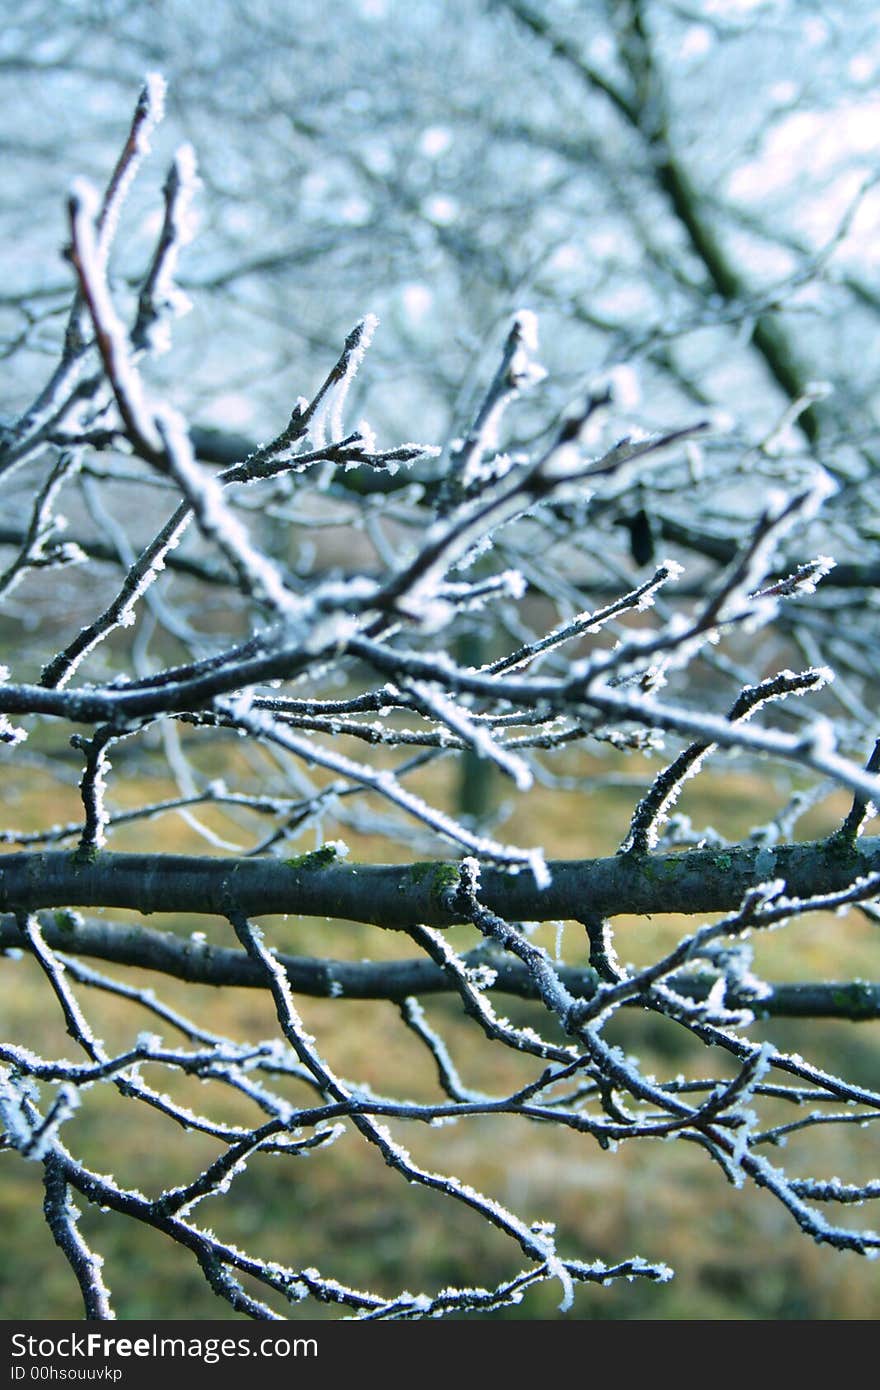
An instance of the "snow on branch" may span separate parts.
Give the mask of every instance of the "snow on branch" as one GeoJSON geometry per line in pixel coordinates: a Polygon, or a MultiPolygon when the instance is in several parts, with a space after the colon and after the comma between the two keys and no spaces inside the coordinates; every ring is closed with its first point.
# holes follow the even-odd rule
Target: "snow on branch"
{"type": "MultiPolygon", "coordinates": [[[[824,519],[840,489],[815,459],[793,470],[778,496],[756,489],[752,451],[695,412],[618,434],[612,392],[591,392],[563,413],[542,404],[535,314],[516,312],[486,382],[465,382],[471,412],[453,443],[379,442],[369,421],[348,422],[350,401],[370,398],[368,351],[378,323],[371,312],[279,401],[274,437],[211,462],[199,453],[183,377],[160,391],[152,366],[184,304],[175,277],[194,228],[195,154],[184,146],[170,166],[156,241],[139,283],[123,286],[112,276],[113,241],[125,235],[124,202],[162,112],[164,84],[149,77],[105,193],[77,180],[69,201],[71,302],[51,373],[31,404],[1,433],[0,478],[26,488],[25,508],[0,536],[14,553],[0,573],[0,598],[13,621],[31,604],[34,633],[0,675],[0,726],[10,798],[27,812],[0,832],[0,955],[38,1003],[34,1036],[0,1040],[2,1147],[44,1170],[45,1218],[92,1320],[113,1317],[115,1296],[79,1215],[84,1204],[163,1235],[237,1315],[276,1319],[312,1300],[359,1319],[409,1319],[505,1309],[547,1283],[562,1310],[577,1309],[583,1285],[670,1278],[663,1262],[573,1254],[569,1236],[515,1208],[516,1185],[471,1172],[446,1133],[456,1123],[482,1152],[498,1132],[561,1136],[589,1154],[652,1138],[699,1149],[732,1186],[768,1192],[798,1230],[820,1245],[875,1256],[880,1238],[862,1222],[826,1216],[878,1198],[878,1181],[787,1175],[776,1151],[789,1138],[813,1161],[815,1131],[880,1118],[880,1095],[846,1070],[760,1036],[766,1020],[878,1019],[880,987],[844,965],[822,979],[778,978],[765,968],[764,937],[811,922],[833,962],[848,912],[877,916],[880,840],[870,833],[880,788],[870,604],[849,581],[853,610],[829,606],[822,590],[842,528],[824,519]],[[269,1156],[335,1182],[354,1146],[389,1173],[408,1221],[422,1197],[493,1240],[499,1273],[442,1286],[423,1268],[398,1287],[359,1288],[340,1259],[249,1254],[199,1220],[204,1202],[236,1203],[242,1176],[269,1156]],[[181,1141],[174,1165],[133,1181],[97,1169],[74,1151],[96,1091],[127,1123],[142,1113],[181,1141]],[[271,1004],[258,1038],[158,996],[143,974],[196,987],[259,990],[271,1004]],[[690,515],[696,444],[723,452],[728,503],[690,515]],[[722,831],[670,813],[699,773],[725,818],[722,831]],[[636,517],[671,544],[669,559],[624,552],[614,529],[636,517]],[[761,824],[737,832],[726,783],[735,760],[761,808],[761,824]],[[627,964],[627,920],[657,921],[641,964],[627,964]],[[633,1022],[646,1017],[675,1044],[652,1058],[633,1022]],[[41,1025],[51,1012],[71,1044],[56,1057],[41,1025]],[[355,1048],[343,1033],[352,1000],[365,1009],[355,1048]],[[809,810],[820,827],[798,842],[793,829],[809,810]],[[725,509],[733,494],[746,519],[736,528],[725,509]],[[102,1007],[112,1007],[112,1042],[102,1038],[102,1007]],[[62,505],[79,519],[69,542],[62,505]],[[792,537],[814,561],[791,560],[792,537]]],[[[571,50],[554,50],[636,127],[636,111],[571,50]]],[[[695,222],[689,232],[729,302],[734,289],[695,222]]],[[[528,6],[508,4],[518,23],[535,28],[528,6]]]]}

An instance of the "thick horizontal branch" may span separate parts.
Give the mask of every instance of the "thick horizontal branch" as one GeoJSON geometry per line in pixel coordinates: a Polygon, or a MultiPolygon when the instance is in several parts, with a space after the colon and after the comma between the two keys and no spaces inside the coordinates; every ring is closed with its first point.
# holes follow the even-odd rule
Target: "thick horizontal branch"
{"type": "MultiPolygon", "coordinates": [[[[134,924],[124,926],[104,921],[46,920],[40,926],[48,946],[73,956],[94,958],[121,965],[152,970],[195,984],[218,987],[265,988],[265,973],[242,951],[134,924]]],[[[311,997],[401,1002],[409,996],[456,992],[456,984],[441,967],[424,958],[389,961],[351,961],[277,954],[294,991],[311,997]]],[[[760,1017],[842,1018],[857,1021],[880,1018],[880,985],[861,982],[775,983],[761,999],[727,990],[726,1007],[747,1008],[760,1017]]],[[[495,974],[491,991],[530,1000],[539,998],[538,986],[522,962],[482,950],[463,956],[465,965],[487,967],[495,974]]],[[[560,980],[574,996],[591,1000],[599,980],[592,968],[557,967],[560,980]]],[[[715,979],[699,976],[675,981],[677,992],[695,999],[705,999],[715,979]]],[[[22,948],[22,939],[14,918],[0,918],[0,950],[22,948]]]]}
{"type": "MultiPolygon", "coordinates": [[[[0,911],[71,907],[129,908],[145,914],[166,912],[213,916],[287,914],[365,922],[389,929],[405,929],[416,923],[446,928],[462,920],[447,906],[447,892],[457,881],[457,863],[434,861],[403,865],[346,864],[329,849],[287,860],[101,852],[90,858],[64,851],[12,853],[0,859],[0,911]]],[[[851,844],[836,839],[770,847],[740,847],[662,855],[618,855],[607,858],[550,862],[550,885],[540,889],[529,871],[515,873],[484,867],[481,880],[481,901],[494,912],[513,921],[583,920],[627,914],[681,913],[689,914],[735,910],[748,889],[769,880],[783,879],[788,897],[802,898],[842,890],[857,878],[880,870],[880,837],[865,837],[851,844]]]]}

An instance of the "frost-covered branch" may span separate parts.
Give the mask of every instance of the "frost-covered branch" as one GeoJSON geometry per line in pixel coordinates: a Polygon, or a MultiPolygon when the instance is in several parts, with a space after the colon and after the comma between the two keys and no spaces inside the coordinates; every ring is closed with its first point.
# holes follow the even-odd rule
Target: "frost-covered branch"
{"type": "MultiPolygon", "coordinates": [[[[831,601],[825,591],[853,534],[844,469],[800,457],[765,479],[786,431],[815,404],[802,393],[757,441],[720,427],[695,391],[687,405],[644,402],[645,428],[618,417],[627,370],[575,386],[565,408],[539,361],[536,314],[510,310],[493,366],[461,385],[462,428],[446,444],[379,443],[368,382],[378,317],[364,312],[343,342],[319,344],[317,377],[285,382],[268,443],[220,450],[187,420],[185,383],[152,363],[170,348],[197,188],[192,150],[173,156],[144,271],[123,278],[111,261],[126,194],[161,113],[162,82],[150,78],[105,194],[78,180],[70,199],[71,304],[58,321],[57,362],[36,401],[0,432],[0,476],[26,498],[0,535],[15,550],[0,578],[6,620],[23,625],[0,678],[0,731],[9,793],[0,860],[0,959],[35,1026],[0,1041],[0,1147],[43,1168],[46,1218],[91,1318],[110,1318],[118,1306],[82,1204],[152,1232],[193,1257],[209,1289],[241,1317],[278,1318],[311,1299],[361,1319],[408,1319],[504,1309],[546,1284],[563,1309],[577,1308],[585,1285],[669,1278],[667,1266],[635,1256],[582,1259],[513,1183],[467,1162],[504,1135],[563,1138],[573,1157],[656,1138],[698,1149],[735,1188],[763,1188],[808,1238],[841,1251],[876,1254],[877,1234],[823,1215],[878,1196],[874,1178],[789,1177],[774,1156],[784,1139],[801,1146],[809,1174],[825,1160],[813,1136],[836,1125],[872,1127],[880,1096],[826,1049],[820,1021],[880,1018],[880,984],[863,978],[864,934],[846,942],[850,917],[873,920],[880,891],[880,839],[870,833],[880,788],[874,713],[879,678],[868,599],[842,583],[831,601]],[[304,1188],[316,1167],[338,1206],[349,1199],[356,1171],[378,1169],[398,1194],[400,1221],[418,1222],[421,1202],[493,1249],[491,1278],[470,1267],[445,1284],[421,1266],[361,1289],[343,1250],[253,1255],[201,1222],[201,1210],[233,1211],[246,1180],[256,1192],[264,1162],[290,1164],[304,1188]],[[140,1176],[113,1152],[97,1168],[81,1138],[103,1105],[125,1133],[143,1120],[175,1142],[140,1176]],[[737,771],[761,814],[748,832],[727,791],[737,771]],[[810,972],[796,952],[806,922],[823,964],[810,972]],[[794,941],[786,970],[764,945],[772,930],[794,941]],[[695,775],[722,823],[701,826],[695,775]],[[628,936],[634,916],[650,919],[634,965],[628,936]],[[789,1051],[766,1021],[784,1020],[804,1041],[789,1051]],[[72,1055],[51,1045],[47,1014],[66,1032],[72,1055]],[[475,768],[489,779],[487,796],[467,796],[475,768]],[[645,1021],[673,1045],[646,1043],[645,1021]],[[631,554],[609,542],[623,524],[631,554]],[[726,502],[704,500],[723,478],[726,502]],[[70,512],[77,542],[60,540],[70,512]]],[[[665,106],[648,132],[645,100],[659,80],[640,5],[619,6],[626,59],[614,80],[552,30],[542,13],[512,1],[506,8],[664,157],[660,181],[675,204],[665,106]]],[[[849,582],[872,573],[869,554],[847,559],[849,582]]],[[[685,226],[710,272],[700,225],[685,226]]],[[[772,309],[758,316],[766,360],[772,309]]]]}

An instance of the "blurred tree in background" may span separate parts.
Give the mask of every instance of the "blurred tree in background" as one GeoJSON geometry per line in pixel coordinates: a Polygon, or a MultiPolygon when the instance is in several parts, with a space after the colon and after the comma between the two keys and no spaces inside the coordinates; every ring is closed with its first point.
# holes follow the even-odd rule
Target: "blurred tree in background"
{"type": "MultiPolygon", "coordinates": [[[[625,1155],[652,1137],[716,1170],[696,1201],[702,1213],[722,1183],[759,1190],[816,1246],[875,1255],[880,1241],[853,1209],[878,1194],[871,1059],[850,1037],[873,1037],[880,1001],[872,970],[880,844],[865,833],[877,794],[877,545],[877,24],[869,3],[461,0],[350,0],[332,12],[304,3],[111,3],[20,4],[0,35],[7,178],[0,192],[3,506],[0,637],[9,672],[0,693],[8,818],[0,895],[5,1011],[0,1056],[5,1148],[43,1170],[47,1226],[68,1259],[91,1317],[170,1314],[155,1296],[164,1258],[110,1294],[99,1260],[105,1208],[193,1253],[211,1292],[244,1315],[418,1316],[562,1306],[602,1316],[589,1286],[639,1277],[638,1311],[663,1316],[667,1267],[602,1237],[598,1253],[552,1189],[536,1213],[518,1200],[513,1164],[485,1171],[500,1132],[514,1152],[566,1152],[562,1191],[597,1148],[619,1166],[634,1245],[661,1215],[625,1155]],[[266,1154],[283,1155],[297,1203],[335,1208],[318,1253],[291,1239],[268,1188],[252,1186],[266,1154]],[[355,1141],[387,1166],[403,1237],[387,1256],[356,1194],[355,1141]],[[436,1203],[452,1208],[450,1248],[433,1261],[412,1233],[432,1230],[436,1203]],[[135,1111],[154,1136],[127,1154],[118,1124],[135,1111]],[[217,986],[264,1000],[217,1020],[217,986]],[[820,1177],[837,1163],[827,1133],[846,1134],[847,1179],[820,1177]],[[677,797],[704,766],[713,797],[677,797]],[[47,1041],[45,988],[59,1020],[47,1041]],[[123,113],[144,86],[127,138],[123,113]],[[796,1134],[787,1168],[775,1151],[796,1134]],[[350,1195],[353,1231],[337,1226],[350,1195]]],[[[737,1257],[722,1238],[717,1287],[736,1287],[737,1257]]]]}

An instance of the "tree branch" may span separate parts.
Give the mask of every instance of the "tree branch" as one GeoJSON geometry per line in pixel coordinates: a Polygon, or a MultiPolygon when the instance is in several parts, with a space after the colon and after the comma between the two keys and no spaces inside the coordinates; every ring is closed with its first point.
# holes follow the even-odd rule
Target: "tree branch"
{"type": "MultiPolygon", "coordinates": [[[[416,923],[445,928],[463,920],[443,898],[458,871],[457,862],[441,861],[404,865],[346,864],[328,847],[289,861],[238,858],[103,852],[88,858],[64,851],[14,853],[0,859],[0,911],[31,911],[48,908],[105,906],[149,913],[166,912],[226,916],[232,909],[253,916],[284,913],[364,922],[392,930],[404,930],[416,923]]],[[[859,878],[880,872],[880,837],[865,837],[850,845],[835,839],[787,845],[699,849],[677,854],[614,857],[548,862],[551,882],[540,889],[529,872],[510,873],[484,866],[480,899],[494,912],[517,921],[582,920],[586,917],[664,913],[705,913],[735,909],[749,890],[766,881],[783,880],[788,898],[805,898],[846,888],[859,878]]]]}
{"type": "MultiPolygon", "coordinates": [[[[265,988],[265,976],[242,951],[139,925],[120,925],[101,920],[73,921],[66,915],[41,919],[41,933],[48,946],[66,956],[85,957],[157,972],[190,983],[218,987],[265,988]]],[[[456,993],[456,986],[445,969],[428,958],[357,962],[323,957],[304,957],[278,951],[277,958],[295,992],[304,996],[345,1000],[379,1000],[400,1003],[415,996],[456,993]]],[[[749,1008],[757,1017],[830,1018],[863,1021],[880,1018],[880,984],[865,981],[767,982],[767,993],[756,999],[745,987],[739,992],[728,985],[727,1002],[730,1009],[749,1008]]],[[[536,1001],[539,993],[525,966],[507,956],[481,948],[461,955],[464,968],[492,971],[491,992],[536,1001]]],[[[570,992],[589,1002],[596,995],[598,976],[594,969],[558,966],[558,977],[570,992]]],[[[678,978],[676,990],[693,1001],[705,1001],[717,977],[696,973],[691,979],[678,978]]],[[[22,941],[14,919],[0,917],[0,951],[20,949],[22,941]]],[[[627,1003],[642,1008],[638,996],[627,1003]]]]}

